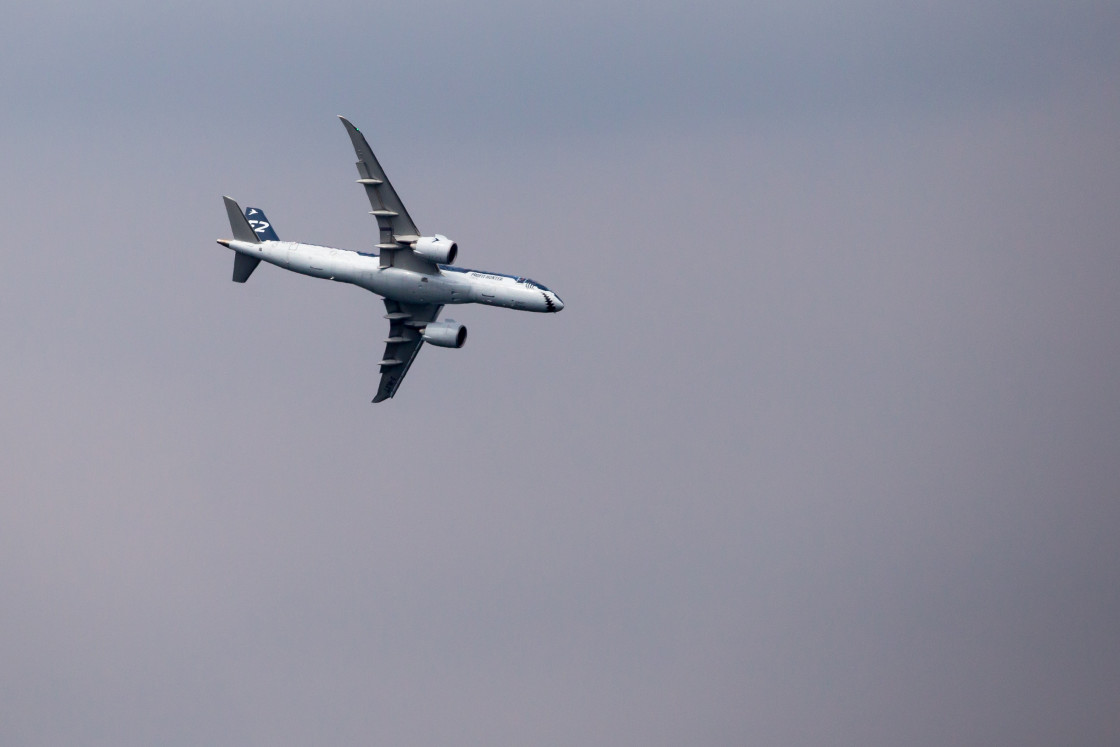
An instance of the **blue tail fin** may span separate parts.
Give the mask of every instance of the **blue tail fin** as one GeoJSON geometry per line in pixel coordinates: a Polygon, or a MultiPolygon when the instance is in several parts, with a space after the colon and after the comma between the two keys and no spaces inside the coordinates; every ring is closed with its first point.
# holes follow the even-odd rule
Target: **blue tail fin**
{"type": "Polygon", "coordinates": [[[260,209],[251,207],[246,207],[244,212],[248,222],[261,241],[279,241],[278,237],[264,213],[260,209]]]}

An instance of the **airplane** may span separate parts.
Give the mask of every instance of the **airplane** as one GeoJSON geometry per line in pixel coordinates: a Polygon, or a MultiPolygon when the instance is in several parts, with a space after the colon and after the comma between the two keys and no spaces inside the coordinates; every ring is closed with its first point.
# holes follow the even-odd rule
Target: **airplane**
{"type": "Polygon", "coordinates": [[[357,170],[380,232],[376,254],[281,240],[261,209],[249,207],[243,211],[231,197],[223,197],[234,238],[216,241],[235,252],[232,281],[244,284],[262,261],[305,275],[353,284],[383,297],[390,332],[380,364],[381,379],[373,404],[394,397],[423,343],[446,348],[462,348],[467,338],[467,328],[453,319],[437,320],[444,305],[474,303],[538,312],[560,312],[565,304],[554,291],[528,278],[493,272],[484,272],[452,265],[459,251],[456,242],[440,234],[421,235],[362,134],[350,121],[340,115],[357,155],[357,170]]]}

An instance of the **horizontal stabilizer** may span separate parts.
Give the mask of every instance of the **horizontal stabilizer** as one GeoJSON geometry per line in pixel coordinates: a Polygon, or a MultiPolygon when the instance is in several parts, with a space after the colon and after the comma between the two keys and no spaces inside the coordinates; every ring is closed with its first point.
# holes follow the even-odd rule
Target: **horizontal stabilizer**
{"type": "Polygon", "coordinates": [[[241,241],[255,243],[261,243],[261,239],[256,233],[243,214],[237,202],[225,195],[223,198],[233,234],[235,239],[241,241]]]}
{"type": "Polygon", "coordinates": [[[235,253],[234,258],[234,266],[232,280],[239,283],[245,283],[256,268],[260,262],[260,258],[239,253],[235,253]]]}

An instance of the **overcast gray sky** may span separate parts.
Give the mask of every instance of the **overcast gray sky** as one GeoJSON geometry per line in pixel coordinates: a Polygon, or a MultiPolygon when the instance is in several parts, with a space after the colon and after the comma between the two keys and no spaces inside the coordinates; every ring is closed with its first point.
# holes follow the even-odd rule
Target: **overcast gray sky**
{"type": "Polygon", "coordinates": [[[0,22],[2,272],[0,276],[0,743],[7,745],[383,744],[388,745],[1114,745],[1120,742],[1120,103],[1120,6],[1113,2],[678,2],[370,3],[71,3],[15,1],[0,22]],[[375,295],[262,267],[245,286],[233,284],[222,193],[266,210],[281,237],[363,249],[376,240],[338,113],[364,130],[421,229],[455,237],[464,265],[527,275],[558,290],[568,307],[557,316],[467,306],[454,312],[472,331],[461,351],[425,349],[394,401],[372,406],[385,323],[375,295]]]}

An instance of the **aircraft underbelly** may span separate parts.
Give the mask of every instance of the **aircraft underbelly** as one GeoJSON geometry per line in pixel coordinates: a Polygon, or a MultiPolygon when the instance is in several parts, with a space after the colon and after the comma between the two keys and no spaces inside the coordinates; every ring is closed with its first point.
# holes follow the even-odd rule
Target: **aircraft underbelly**
{"type": "Polygon", "coordinates": [[[461,293],[452,293],[453,288],[437,275],[427,275],[409,271],[390,268],[363,273],[361,285],[376,293],[390,299],[406,303],[444,304],[462,302],[461,293]]]}

